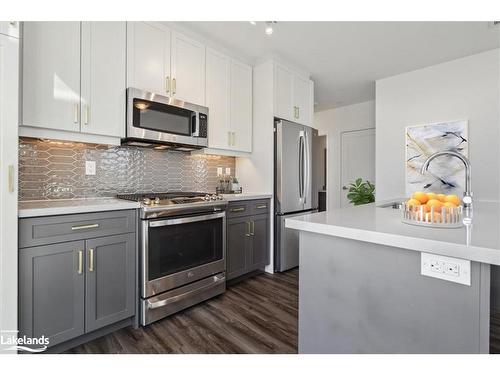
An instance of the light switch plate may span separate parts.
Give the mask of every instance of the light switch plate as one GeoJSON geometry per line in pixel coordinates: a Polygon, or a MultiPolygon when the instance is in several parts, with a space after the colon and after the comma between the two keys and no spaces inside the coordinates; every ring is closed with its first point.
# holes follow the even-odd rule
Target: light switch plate
{"type": "Polygon", "coordinates": [[[95,175],[96,173],[96,162],[94,161],[86,161],[85,164],[85,174],[88,175],[95,175]]]}
{"type": "Polygon", "coordinates": [[[421,275],[428,276],[470,286],[471,284],[471,262],[468,260],[461,259],[426,253],[422,252],[421,255],[421,275]]]}
{"type": "Polygon", "coordinates": [[[223,172],[223,168],[221,167],[217,167],[217,176],[222,176],[223,172]]]}
{"type": "Polygon", "coordinates": [[[229,176],[230,174],[231,176],[231,169],[230,167],[226,167],[225,170],[225,174],[229,176]]]}

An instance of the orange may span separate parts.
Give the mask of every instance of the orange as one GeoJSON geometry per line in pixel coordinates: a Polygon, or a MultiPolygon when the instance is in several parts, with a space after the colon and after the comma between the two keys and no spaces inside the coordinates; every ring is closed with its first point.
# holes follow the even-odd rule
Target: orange
{"type": "Polygon", "coordinates": [[[444,194],[437,194],[437,199],[441,201],[441,202],[445,202],[446,195],[444,194]]]}
{"type": "Polygon", "coordinates": [[[451,208],[456,208],[457,206],[452,202],[446,202],[442,205],[448,210],[446,211],[451,211],[451,208]]]}
{"type": "Polygon", "coordinates": [[[420,201],[419,201],[415,199],[409,199],[406,203],[409,208],[410,208],[414,207],[419,206],[421,205],[420,201]]]}
{"type": "Polygon", "coordinates": [[[427,197],[426,193],[420,191],[416,191],[418,192],[413,193],[412,198],[417,200],[421,203],[424,204],[428,201],[428,197],[427,197]]]}
{"type": "Polygon", "coordinates": [[[443,203],[437,199],[432,199],[428,201],[426,205],[430,208],[433,207],[435,212],[441,210],[442,206],[443,208],[443,203]]]}
{"type": "Polygon", "coordinates": [[[461,201],[459,197],[456,195],[447,195],[445,198],[445,202],[449,202],[453,203],[457,206],[459,206],[461,201]]]}
{"type": "Polygon", "coordinates": [[[438,199],[437,198],[437,194],[431,192],[427,193],[428,202],[430,200],[438,199]]]}

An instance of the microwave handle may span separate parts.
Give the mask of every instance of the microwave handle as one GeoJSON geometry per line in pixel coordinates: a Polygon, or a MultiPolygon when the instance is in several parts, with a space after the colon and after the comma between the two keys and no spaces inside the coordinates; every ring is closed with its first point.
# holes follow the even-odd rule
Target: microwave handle
{"type": "Polygon", "coordinates": [[[191,115],[191,135],[194,136],[199,136],[199,121],[198,112],[193,112],[191,115]]]}

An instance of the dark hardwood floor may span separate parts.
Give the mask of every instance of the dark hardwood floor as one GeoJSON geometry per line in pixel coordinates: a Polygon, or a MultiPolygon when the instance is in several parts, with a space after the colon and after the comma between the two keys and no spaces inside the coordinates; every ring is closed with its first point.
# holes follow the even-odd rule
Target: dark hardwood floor
{"type": "Polygon", "coordinates": [[[131,327],[125,328],[67,351],[74,354],[150,353],[193,353],[200,354],[223,353],[297,353],[298,309],[298,268],[285,273],[275,274],[261,274],[229,287],[224,294],[145,327],[136,330],[131,327]]]}
{"type": "MultiPolygon", "coordinates": [[[[262,274],[229,287],[225,294],[200,304],[145,327],[136,330],[131,327],[125,328],[108,335],[72,349],[65,353],[82,354],[143,353],[193,353],[200,354],[223,353],[297,353],[298,307],[298,268],[287,272],[273,275],[262,274]]],[[[500,354],[500,312],[492,312],[490,330],[490,353],[500,354]]]]}

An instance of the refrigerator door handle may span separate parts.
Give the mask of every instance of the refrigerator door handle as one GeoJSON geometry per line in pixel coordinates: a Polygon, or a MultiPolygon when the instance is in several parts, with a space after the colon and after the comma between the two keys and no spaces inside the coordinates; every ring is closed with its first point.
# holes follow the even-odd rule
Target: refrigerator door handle
{"type": "Polygon", "coordinates": [[[310,152],[311,152],[310,148],[308,144],[308,136],[307,132],[304,132],[304,165],[303,169],[305,174],[305,178],[303,178],[303,203],[306,204],[307,202],[307,196],[309,193],[309,186],[311,182],[310,179],[310,152]]]}
{"type": "Polygon", "coordinates": [[[299,172],[298,176],[299,190],[299,199],[300,201],[303,197],[303,164],[304,152],[303,154],[304,147],[303,132],[301,131],[299,135],[298,146],[299,150],[299,166],[298,164],[299,172]]]}

